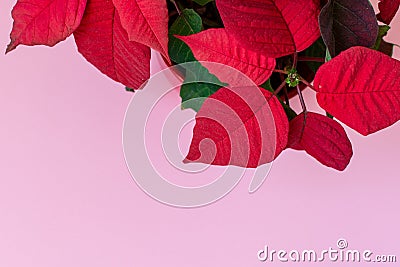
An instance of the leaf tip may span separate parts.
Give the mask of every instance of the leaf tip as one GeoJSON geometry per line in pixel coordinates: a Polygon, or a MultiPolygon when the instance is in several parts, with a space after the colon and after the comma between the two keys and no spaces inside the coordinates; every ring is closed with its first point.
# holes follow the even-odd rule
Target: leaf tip
{"type": "Polygon", "coordinates": [[[183,39],[187,36],[176,35],[178,34],[173,34],[173,38],[174,37],[183,41],[185,40],[183,39]]]}
{"type": "Polygon", "coordinates": [[[351,155],[349,159],[349,161],[342,165],[332,166],[327,166],[330,167],[340,172],[341,172],[345,171],[348,166],[349,166],[352,155],[351,155]]]}
{"type": "Polygon", "coordinates": [[[7,54],[12,51],[16,49],[17,45],[14,41],[11,41],[10,44],[9,43],[6,49],[5,54],[7,54]]]}

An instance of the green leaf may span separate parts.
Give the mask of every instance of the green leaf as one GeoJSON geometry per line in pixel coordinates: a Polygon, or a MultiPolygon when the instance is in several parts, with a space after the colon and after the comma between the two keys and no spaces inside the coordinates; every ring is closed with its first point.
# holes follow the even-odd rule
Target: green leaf
{"type": "Polygon", "coordinates": [[[383,37],[387,35],[388,31],[390,30],[390,26],[386,25],[380,25],[379,27],[378,36],[376,40],[375,45],[373,47],[374,50],[378,50],[382,41],[383,37]]]}
{"type": "Polygon", "coordinates": [[[182,105],[181,105],[183,109],[191,108],[197,112],[199,110],[205,99],[214,93],[222,87],[227,85],[218,80],[218,78],[212,74],[198,62],[193,63],[185,67],[186,71],[185,78],[180,90],[180,95],[182,99],[182,105]]]}
{"type": "Polygon", "coordinates": [[[202,20],[200,16],[192,9],[184,9],[179,17],[175,21],[172,25],[169,30],[169,42],[168,47],[169,51],[169,55],[172,61],[179,64],[180,63],[188,62],[196,60],[193,54],[188,46],[184,42],[177,38],[172,35],[178,35],[185,36],[197,33],[202,30],[202,20]]]}
{"type": "Polygon", "coordinates": [[[266,82],[261,85],[260,86],[260,87],[265,89],[271,92],[272,93],[274,93],[274,90],[271,84],[271,82],[269,78],[266,82]]]}
{"type": "Polygon", "coordinates": [[[331,60],[332,58],[332,57],[328,49],[326,49],[325,62],[327,62],[331,60]]]}
{"type": "Polygon", "coordinates": [[[391,27],[387,25],[380,25],[379,28],[378,36],[375,44],[373,47],[374,50],[377,50],[387,55],[392,56],[393,54],[393,50],[394,44],[388,43],[384,40],[383,39],[388,33],[391,27]]]}
{"type": "Polygon", "coordinates": [[[125,87],[125,90],[129,92],[135,92],[135,90],[131,88],[127,87],[125,87]]]}
{"type": "Polygon", "coordinates": [[[202,29],[202,18],[192,9],[185,9],[172,25],[169,30],[169,53],[172,61],[178,64],[189,62],[194,62],[182,66],[182,70],[185,74],[185,78],[180,90],[180,95],[182,99],[182,109],[190,108],[196,111],[198,111],[206,98],[215,92],[221,87],[226,85],[219,81],[217,77],[212,74],[196,60],[190,48],[181,40],[173,36],[174,35],[186,36],[200,32],[202,29]]]}
{"type": "Polygon", "coordinates": [[[215,0],[194,0],[192,1],[198,4],[203,6],[215,0]]]}

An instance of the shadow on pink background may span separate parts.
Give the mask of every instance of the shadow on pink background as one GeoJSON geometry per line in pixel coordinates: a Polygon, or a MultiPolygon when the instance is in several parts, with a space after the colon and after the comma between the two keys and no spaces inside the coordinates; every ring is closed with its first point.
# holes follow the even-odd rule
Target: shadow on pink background
{"type": "MultiPolygon", "coordinates": [[[[234,191],[219,202],[203,208],[190,210],[173,208],[160,204],[143,193],[136,185],[130,176],[124,161],[121,139],[124,114],[131,97],[123,88],[98,72],[78,54],[72,38],[54,48],[40,47],[31,48],[21,47],[6,56],[0,55],[0,267],[7,267],[137,267],[181,267],[227,266],[231,267],[282,266],[279,262],[262,263],[257,260],[257,251],[268,245],[273,249],[325,249],[336,246],[338,238],[346,238],[350,249],[369,249],[378,254],[395,254],[400,262],[400,217],[398,212],[400,200],[399,148],[400,123],[366,138],[347,128],[354,150],[354,156],[349,167],[343,174],[324,167],[302,152],[286,151],[275,162],[267,181],[256,194],[247,194],[248,181],[242,181],[234,191]]],[[[10,13],[15,1],[4,1],[0,10],[0,48],[5,49],[12,23],[10,13]]],[[[400,42],[400,15],[398,14],[387,41],[400,42]]],[[[310,109],[316,110],[313,91],[306,91],[310,109]]],[[[355,266],[351,263],[325,263],[312,263],[316,266],[336,265],[355,266]]],[[[309,263],[286,263],[285,266],[309,266],[309,263]]],[[[384,266],[399,266],[398,262],[384,266]]],[[[395,58],[400,58],[399,48],[395,58]]]]}

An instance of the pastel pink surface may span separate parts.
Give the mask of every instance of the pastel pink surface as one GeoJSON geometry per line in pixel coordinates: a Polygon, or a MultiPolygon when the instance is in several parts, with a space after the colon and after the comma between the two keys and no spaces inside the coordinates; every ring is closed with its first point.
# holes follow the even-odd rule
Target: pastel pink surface
{"type": "MultiPolygon", "coordinates": [[[[341,173],[326,168],[302,152],[286,151],[277,159],[265,184],[254,194],[247,194],[248,180],[243,180],[233,192],[216,204],[193,210],[172,208],[156,202],[141,191],[131,178],[124,161],[121,139],[124,114],[131,97],[122,86],[113,82],[91,66],[77,52],[72,38],[52,48],[41,47],[29,48],[21,46],[7,56],[0,55],[0,208],[0,267],[85,267],[90,266],[103,267],[115,266],[122,267],[143,266],[148,267],[263,266],[257,259],[257,251],[267,245],[274,249],[326,249],[334,246],[339,237],[347,238],[351,249],[370,249],[377,253],[400,255],[400,217],[398,213],[400,186],[398,163],[400,123],[369,137],[363,137],[346,127],[354,148],[354,156],[347,170],[341,173]]],[[[10,12],[14,2],[4,1],[0,10],[0,47],[6,47],[12,22],[10,12]]],[[[400,17],[397,13],[388,41],[400,43],[400,17]]],[[[313,93],[307,89],[306,94],[310,109],[317,110],[313,93]]],[[[263,263],[272,266],[309,266],[309,263],[275,263],[263,263]]],[[[312,264],[316,266],[330,266],[329,262],[312,264]]],[[[347,263],[331,263],[336,266],[352,266],[347,263]]],[[[396,49],[396,58],[400,58],[400,50],[396,49]]]]}

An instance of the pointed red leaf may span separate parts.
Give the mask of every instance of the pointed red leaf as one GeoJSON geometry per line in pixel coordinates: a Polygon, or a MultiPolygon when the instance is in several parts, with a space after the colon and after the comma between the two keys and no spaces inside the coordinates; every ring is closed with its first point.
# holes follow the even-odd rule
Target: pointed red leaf
{"type": "Polygon", "coordinates": [[[144,45],[134,42],[129,41],[126,31],[122,28],[119,17],[111,1],[107,0],[89,0],[85,14],[81,24],[74,34],[75,39],[79,52],[91,63],[102,72],[114,80],[134,89],[138,88],[150,77],[150,49],[144,45]]]}
{"type": "Polygon", "coordinates": [[[276,58],[304,50],[312,44],[320,35],[318,20],[320,2],[316,0],[249,0],[245,1],[241,0],[216,0],[217,7],[228,33],[234,35],[236,39],[249,49],[260,52],[267,56],[276,58]]]}
{"type": "MultiPolygon", "coordinates": [[[[275,67],[276,61],[274,58],[270,58],[242,47],[233,36],[227,34],[225,29],[220,28],[218,29],[211,29],[195,34],[187,36],[176,36],[184,41],[191,49],[197,60],[215,62],[230,66],[242,72],[252,79],[257,85],[263,84],[271,75],[275,67]]],[[[215,72],[209,68],[209,71],[219,77],[218,73],[215,72]]]]}
{"type": "Polygon", "coordinates": [[[193,131],[193,137],[189,152],[185,161],[192,161],[206,163],[210,163],[214,165],[233,165],[254,168],[258,166],[272,161],[286,147],[288,134],[288,119],[278,99],[266,90],[253,87],[243,87],[231,89],[222,88],[206,99],[196,116],[196,124],[193,131]]]}
{"type": "Polygon", "coordinates": [[[299,114],[297,117],[290,121],[290,130],[289,134],[288,147],[298,150],[305,150],[310,155],[326,166],[342,171],[347,167],[353,154],[351,142],[350,142],[344,129],[338,122],[325,116],[316,113],[308,112],[299,114]]]}
{"type": "Polygon", "coordinates": [[[43,0],[39,1],[35,0],[18,0],[12,11],[12,16],[14,20],[13,28],[10,35],[11,41],[7,48],[7,52],[11,51],[21,44],[26,45],[42,45],[53,46],[59,42],[65,40],[78,26],[81,21],[86,5],[86,0],[43,0]]]}
{"type": "Polygon", "coordinates": [[[141,43],[150,47],[160,52],[163,56],[169,60],[168,51],[168,17],[167,0],[112,0],[120,16],[123,28],[128,32],[129,40],[141,43]]]}
{"type": "Polygon", "coordinates": [[[339,120],[364,135],[370,134],[385,128],[397,122],[400,118],[400,62],[380,52],[370,49],[362,47],[353,47],[343,52],[338,56],[321,66],[316,75],[314,82],[314,87],[317,92],[317,99],[320,106],[339,120]]]}
{"type": "Polygon", "coordinates": [[[390,24],[397,12],[399,8],[400,4],[400,0],[381,0],[378,5],[380,12],[377,16],[378,20],[388,25],[390,24]]]}

